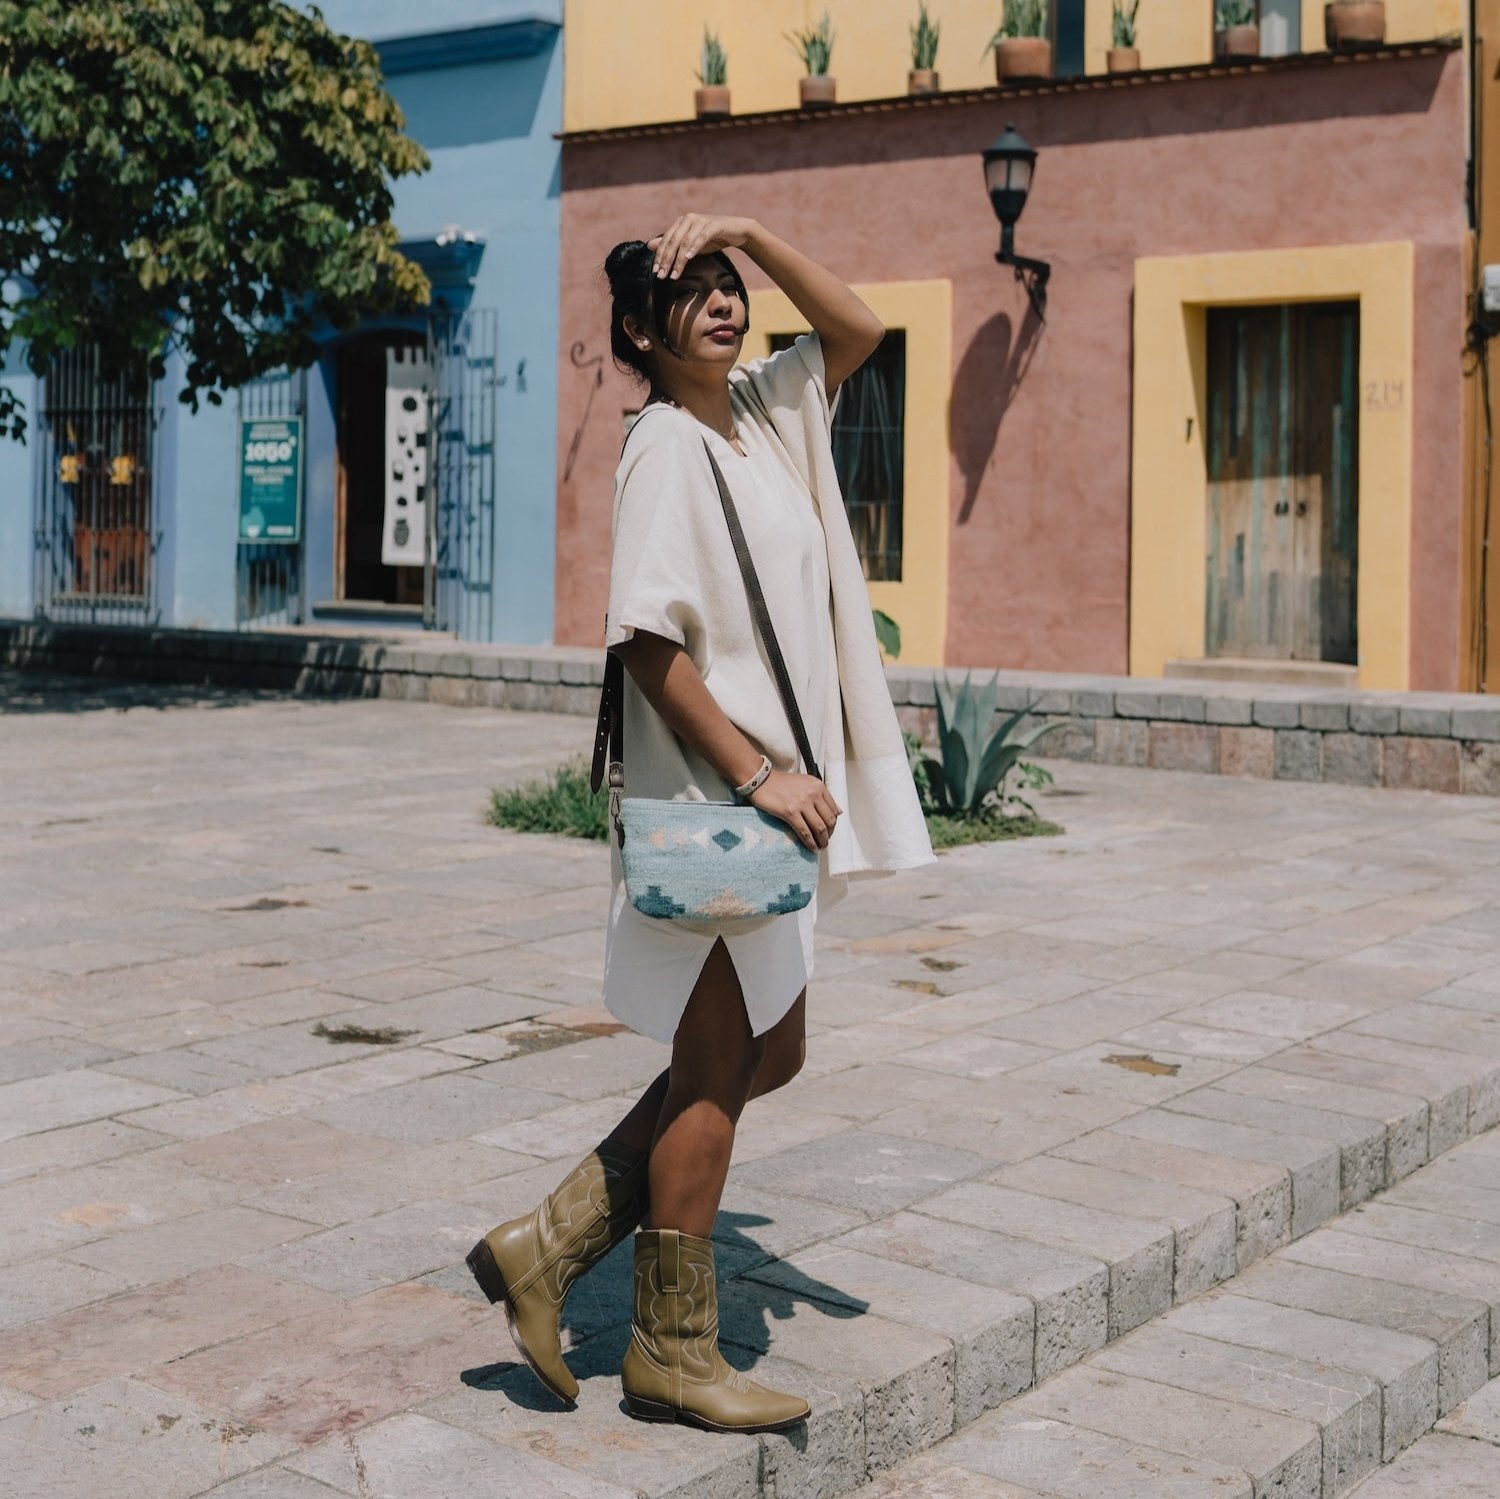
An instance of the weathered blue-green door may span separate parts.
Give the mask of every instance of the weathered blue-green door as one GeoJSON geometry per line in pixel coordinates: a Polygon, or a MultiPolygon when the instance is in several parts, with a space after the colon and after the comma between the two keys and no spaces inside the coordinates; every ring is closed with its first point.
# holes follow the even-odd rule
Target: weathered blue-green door
{"type": "Polygon", "coordinates": [[[1206,649],[1209,656],[1355,663],[1357,593],[1358,303],[1342,302],[1209,309],[1207,414],[1208,526],[1206,649]]]}

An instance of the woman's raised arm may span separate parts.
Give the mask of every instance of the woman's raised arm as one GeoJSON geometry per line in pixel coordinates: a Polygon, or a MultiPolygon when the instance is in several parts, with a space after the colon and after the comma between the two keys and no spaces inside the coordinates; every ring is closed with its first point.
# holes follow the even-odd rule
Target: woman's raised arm
{"type": "Polygon", "coordinates": [[[679,217],[664,234],[651,240],[658,276],[678,278],[692,258],[727,248],[740,248],[782,289],[819,335],[823,350],[826,385],[829,395],[872,354],[886,332],[882,322],[839,277],[769,231],[755,219],[689,214],[679,217]]]}

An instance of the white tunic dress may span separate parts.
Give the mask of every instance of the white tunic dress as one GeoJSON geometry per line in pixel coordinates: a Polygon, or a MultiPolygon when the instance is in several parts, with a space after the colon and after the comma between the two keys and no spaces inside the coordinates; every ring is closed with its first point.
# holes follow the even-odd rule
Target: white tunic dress
{"type": "MultiPolygon", "coordinates": [[[[607,1008],[633,1030],[669,1043],[716,938],[722,938],[735,965],[752,1031],[761,1035],[783,1017],[812,976],[815,913],[843,896],[847,873],[876,873],[929,861],[931,856],[869,624],[869,605],[839,498],[827,532],[808,478],[833,472],[821,342],[807,334],[787,349],[730,373],[730,403],[743,456],[724,438],[676,407],[651,406],[633,429],[617,469],[606,646],[613,647],[642,630],[682,644],[718,705],[778,769],[801,769],[792,731],[757,632],[704,446],[706,440],[731,490],[815,756],[836,800],[855,814],[841,819],[832,846],[821,854],[818,891],[804,911],[725,929],[650,918],[636,911],[625,897],[617,849],[611,842],[613,878],[603,994],[607,1008]],[[878,752],[867,764],[845,764],[851,722],[878,752]],[[863,703],[844,702],[840,675],[858,684],[863,703]],[[835,635],[859,657],[859,671],[840,661],[835,635]],[[833,602],[841,589],[850,602],[836,633],[833,602]],[[804,469],[789,451],[783,433],[795,433],[804,469]]],[[[731,801],[733,787],[664,724],[626,673],[623,699],[626,794],[654,798],[731,801]]]]}

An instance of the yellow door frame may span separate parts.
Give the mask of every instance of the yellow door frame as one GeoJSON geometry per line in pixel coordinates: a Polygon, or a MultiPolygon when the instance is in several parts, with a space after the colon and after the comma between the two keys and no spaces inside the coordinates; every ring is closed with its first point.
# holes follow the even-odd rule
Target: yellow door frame
{"type": "Polygon", "coordinates": [[[1414,251],[1410,242],[1139,259],[1135,269],[1131,539],[1130,670],[1133,675],[1159,676],[1167,660],[1204,656],[1206,597],[1206,312],[1212,306],[1341,300],[1360,303],[1359,391],[1360,395],[1357,635],[1359,685],[1367,689],[1404,690],[1409,685],[1414,338],[1414,251]]]}

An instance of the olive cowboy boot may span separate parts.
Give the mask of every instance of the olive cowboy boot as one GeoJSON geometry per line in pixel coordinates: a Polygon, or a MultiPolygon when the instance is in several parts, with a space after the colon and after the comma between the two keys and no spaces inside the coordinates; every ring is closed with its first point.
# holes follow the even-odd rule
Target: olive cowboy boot
{"type": "Polygon", "coordinates": [[[491,1303],[502,1302],[514,1341],[531,1368],[549,1391],[568,1403],[576,1401],[579,1385],[561,1356],[559,1317],[569,1288],[635,1228],[644,1217],[647,1198],[647,1154],[606,1140],[585,1158],[534,1211],[490,1230],[470,1251],[466,1263],[491,1303]]]}
{"type": "Polygon", "coordinates": [[[647,1421],[675,1421],[716,1432],[778,1431],[807,1419],[811,1407],[799,1396],[773,1391],[753,1382],[725,1362],[718,1348],[718,1318],[714,1253],[711,1241],[668,1229],[639,1231],[635,1243],[634,1312],[632,1336],[622,1367],[622,1389],[629,1414],[647,1421]]]}

